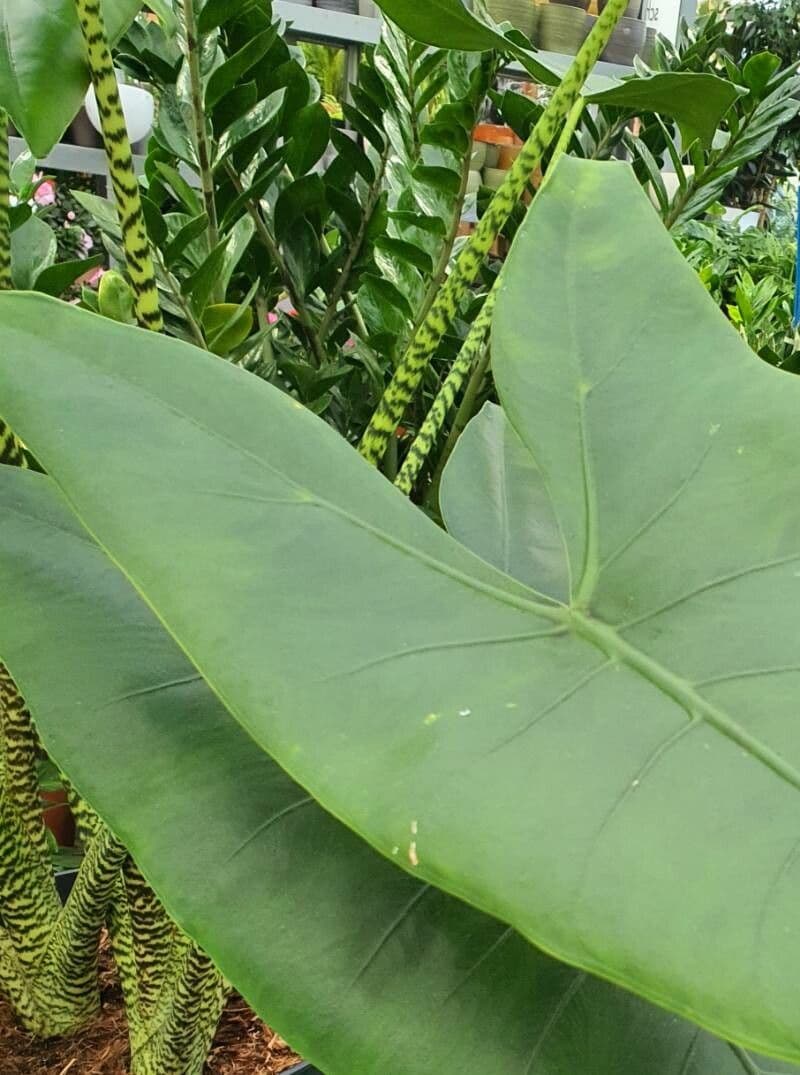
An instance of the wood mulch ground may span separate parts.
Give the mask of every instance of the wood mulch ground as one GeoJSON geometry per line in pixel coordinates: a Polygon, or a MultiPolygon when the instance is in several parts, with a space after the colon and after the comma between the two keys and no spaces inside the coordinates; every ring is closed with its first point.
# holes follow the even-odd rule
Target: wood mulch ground
{"type": "MultiPolygon", "coordinates": [[[[111,961],[103,957],[101,972],[102,1011],[94,1021],[74,1038],[39,1041],[17,1027],[7,1004],[0,998],[0,1075],[127,1075],[129,1058],[126,1026],[120,991],[111,961]]],[[[298,1058],[284,1041],[271,1031],[252,1012],[241,998],[234,996],[230,1000],[219,1026],[206,1069],[207,1075],[277,1075],[298,1062],[298,1058]]]]}

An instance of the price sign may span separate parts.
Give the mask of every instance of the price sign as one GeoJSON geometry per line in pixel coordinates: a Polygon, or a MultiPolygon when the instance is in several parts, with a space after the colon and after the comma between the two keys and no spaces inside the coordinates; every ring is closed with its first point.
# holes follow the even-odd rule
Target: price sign
{"type": "Polygon", "coordinates": [[[645,0],[644,17],[648,26],[656,29],[658,33],[662,34],[674,43],[676,39],[682,11],[682,5],[681,0],[645,0]]]}

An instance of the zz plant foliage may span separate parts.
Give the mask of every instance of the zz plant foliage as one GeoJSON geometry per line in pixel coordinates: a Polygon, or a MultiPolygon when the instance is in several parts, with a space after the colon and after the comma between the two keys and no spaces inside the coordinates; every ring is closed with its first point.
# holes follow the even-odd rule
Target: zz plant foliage
{"type": "MultiPolygon", "coordinates": [[[[498,1070],[538,1075],[632,1071],[730,1075],[793,1072],[800,1059],[795,901],[800,777],[793,733],[798,519],[790,468],[800,390],[791,376],[758,361],[712,302],[625,165],[570,157],[590,102],[670,119],[705,153],[746,93],[709,73],[671,72],[610,84],[586,76],[625,4],[614,0],[544,111],[528,117],[521,163],[484,213],[476,235],[453,257],[466,186],[472,125],[502,56],[511,53],[549,82],[560,82],[519,40],[470,15],[457,0],[384,4],[397,23],[363,64],[345,112],[351,132],[333,127],[299,53],[285,41],[268,5],[158,5],[160,20],[113,27],[114,5],[79,4],[94,83],[115,125],[114,79],[103,44],[124,33],[117,61],[153,79],[160,97],[159,124],[137,183],[112,125],[106,130],[122,206],[85,198],[132,287],[119,274],[89,310],[9,289],[0,296],[0,409],[12,464],[0,468],[0,657],[4,662],[0,755],[0,986],[23,1021],[39,1035],[72,1030],[96,1010],[97,934],[108,927],[126,999],[135,1075],[199,1073],[230,983],[326,1075],[498,1070]],[[498,397],[468,425],[440,479],[443,531],[373,468],[415,407],[422,429],[396,484],[410,491],[462,388],[474,402],[490,359],[498,397]],[[88,851],[74,895],[59,908],[46,858],[33,770],[43,748],[63,771],[88,851]],[[494,237],[511,222],[518,232],[500,279],[484,262],[494,237]],[[518,207],[533,165],[553,161],[528,213],[518,207]]],[[[6,104],[34,147],[59,135],[39,118],[25,78],[6,104]]]]}

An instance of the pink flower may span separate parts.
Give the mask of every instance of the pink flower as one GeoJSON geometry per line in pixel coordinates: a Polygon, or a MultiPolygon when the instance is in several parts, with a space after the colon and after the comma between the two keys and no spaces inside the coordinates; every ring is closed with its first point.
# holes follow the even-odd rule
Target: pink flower
{"type": "Polygon", "coordinates": [[[270,325],[274,325],[278,323],[278,315],[273,312],[269,312],[267,316],[267,320],[270,325]]]}
{"type": "Polygon", "coordinates": [[[107,270],[102,267],[95,267],[82,275],[74,282],[78,285],[82,285],[90,287],[96,286],[107,270]]]}
{"type": "Polygon", "coordinates": [[[86,255],[94,248],[94,242],[91,236],[87,232],[83,231],[80,238],[79,243],[81,251],[86,255]]]}
{"type": "Polygon", "coordinates": [[[71,222],[75,221],[76,217],[76,215],[74,211],[69,211],[67,214],[67,219],[71,222]]]}
{"type": "MultiPolygon", "coordinates": [[[[39,183],[39,184],[33,195],[33,199],[37,206],[42,207],[46,207],[52,205],[56,202],[56,184],[54,180],[47,179],[39,183]]],[[[37,173],[34,177],[34,182],[37,182],[41,177],[41,173],[37,173]]]]}

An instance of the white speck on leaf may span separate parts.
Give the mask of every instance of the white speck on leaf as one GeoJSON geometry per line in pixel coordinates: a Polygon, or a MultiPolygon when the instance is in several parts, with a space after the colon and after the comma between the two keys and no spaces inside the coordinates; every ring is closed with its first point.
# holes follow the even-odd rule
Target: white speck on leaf
{"type": "Polygon", "coordinates": [[[518,708],[518,703],[514,702],[510,702],[506,703],[506,708],[510,710],[512,710],[518,708]]]}
{"type": "Polygon", "coordinates": [[[430,726],[437,722],[440,719],[441,715],[437,713],[429,713],[424,719],[424,723],[426,726],[430,726]]]}
{"type": "Polygon", "coordinates": [[[721,428],[720,424],[713,424],[710,428],[709,432],[712,437],[717,434],[721,428]]]}
{"type": "Polygon", "coordinates": [[[395,856],[398,854],[400,849],[399,846],[394,846],[392,849],[392,855],[395,856]]]}
{"type": "Polygon", "coordinates": [[[640,784],[640,780],[639,779],[635,779],[632,783],[632,785],[631,785],[633,789],[638,788],[640,784]]]}
{"type": "Polygon", "coordinates": [[[417,848],[416,841],[412,841],[409,847],[408,854],[409,862],[413,867],[417,867],[419,864],[419,858],[417,852],[417,848]]]}
{"type": "Polygon", "coordinates": [[[465,717],[471,715],[471,709],[467,708],[466,708],[459,711],[459,716],[465,717]]]}
{"type": "Polygon", "coordinates": [[[415,820],[411,822],[410,830],[413,836],[418,834],[418,822],[415,820]]]}

